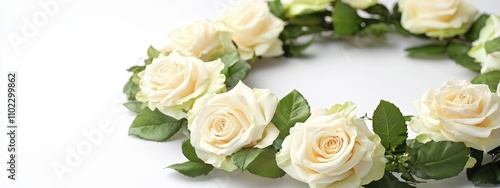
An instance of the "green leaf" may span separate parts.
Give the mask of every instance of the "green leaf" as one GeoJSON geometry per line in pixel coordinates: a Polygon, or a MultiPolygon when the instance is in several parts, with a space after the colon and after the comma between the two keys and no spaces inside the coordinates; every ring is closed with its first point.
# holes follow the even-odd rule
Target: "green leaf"
{"type": "Polygon", "coordinates": [[[478,39],[479,38],[480,30],[486,25],[486,21],[489,17],[490,16],[486,14],[482,14],[474,23],[469,30],[465,35],[465,36],[468,40],[469,41],[474,41],[478,39]]]}
{"type": "Polygon", "coordinates": [[[391,173],[386,171],[382,179],[375,181],[374,181],[367,185],[364,185],[365,188],[413,188],[415,187],[408,184],[409,183],[398,181],[400,180],[391,173]]]}
{"type": "Polygon", "coordinates": [[[362,34],[374,36],[378,37],[387,33],[392,32],[395,30],[389,25],[385,23],[376,23],[374,24],[369,25],[362,30],[361,31],[360,33],[362,34]]]}
{"type": "MultiPolygon", "coordinates": [[[[480,165],[482,163],[478,161],[479,167],[476,162],[476,166],[471,169],[467,169],[467,176],[470,181],[475,185],[490,184],[499,185],[500,183],[500,162],[491,162],[484,165],[480,165]]],[[[482,160],[482,154],[480,157],[481,157],[482,160]]],[[[478,159],[475,156],[476,160],[478,159]]]]}
{"type": "Polygon", "coordinates": [[[197,155],[195,149],[191,144],[189,139],[183,142],[182,143],[182,147],[181,145],[183,155],[190,161],[200,163],[204,163],[197,155]]]}
{"type": "Polygon", "coordinates": [[[230,88],[235,86],[239,81],[245,79],[250,71],[251,67],[247,62],[243,61],[237,61],[233,66],[229,67],[228,72],[226,76],[226,82],[225,80],[226,87],[230,88]]]}
{"type": "Polygon", "coordinates": [[[397,32],[402,35],[405,36],[409,36],[414,35],[402,27],[401,23],[398,21],[394,21],[393,23],[395,27],[396,32],[397,32]]]}
{"type": "Polygon", "coordinates": [[[178,131],[182,125],[187,123],[186,119],[177,120],[164,114],[157,110],[152,111],[148,108],[146,108],[139,113],[132,123],[129,129],[129,135],[133,135],[146,140],[159,141],[166,141],[178,131]]]}
{"type": "Polygon", "coordinates": [[[282,33],[282,38],[285,39],[294,39],[299,37],[303,35],[305,32],[303,31],[301,26],[291,25],[286,25],[282,33]]]}
{"type": "Polygon", "coordinates": [[[138,113],[142,111],[145,107],[144,103],[143,103],[139,101],[133,100],[135,101],[130,101],[123,104],[125,107],[131,111],[138,113]]]}
{"type": "Polygon", "coordinates": [[[126,70],[129,72],[137,73],[143,71],[145,68],[145,66],[133,66],[128,69],[126,70]]]}
{"type": "Polygon", "coordinates": [[[354,8],[345,3],[338,3],[335,7],[332,13],[332,21],[335,29],[334,32],[334,37],[351,36],[353,35],[360,30],[362,21],[364,21],[359,16],[354,8]]]}
{"type": "Polygon", "coordinates": [[[151,45],[150,45],[148,49],[147,50],[147,54],[149,58],[149,59],[153,59],[158,57],[160,54],[160,52],[151,45]]]}
{"type": "Polygon", "coordinates": [[[468,160],[469,154],[470,153],[468,149],[464,143],[457,143],[448,141],[444,141],[438,142],[430,141],[416,148],[412,151],[409,167],[411,173],[421,178],[426,179],[434,179],[438,180],[452,177],[458,175],[464,168],[468,160]]]}
{"type": "Polygon", "coordinates": [[[224,69],[222,70],[222,74],[226,75],[227,77],[229,69],[229,68],[239,61],[240,61],[240,57],[238,52],[234,52],[226,54],[221,57],[221,60],[224,64],[224,69]]]}
{"type": "Polygon", "coordinates": [[[448,56],[452,59],[458,64],[473,71],[478,72],[482,69],[480,64],[475,62],[474,58],[471,57],[467,55],[468,51],[472,48],[469,45],[460,43],[450,42],[447,47],[447,52],[448,56]]]}
{"type": "Polygon", "coordinates": [[[407,116],[403,116],[406,122],[407,122],[411,121],[414,116],[412,115],[405,115],[407,116]]]}
{"type": "Polygon", "coordinates": [[[487,84],[492,92],[497,92],[497,87],[499,83],[500,79],[500,71],[492,71],[494,72],[489,72],[485,74],[477,76],[477,77],[472,80],[472,83],[475,84],[487,84]]]}
{"type": "Polygon", "coordinates": [[[431,45],[426,45],[422,46],[414,47],[406,49],[410,56],[419,55],[441,54],[445,54],[447,52],[447,48],[446,44],[429,44],[431,45]]]}
{"type": "Polygon", "coordinates": [[[214,167],[211,165],[203,163],[199,163],[191,161],[189,161],[182,163],[174,164],[168,167],[177,171],[184,175],[191,177],[195,177],[203,175],[207,175],[210,171],[212,171],[214,167]]]}
{"type": "Polygon", "coordinates": [[[229,68],[230,67],[234,65],[234,64],[240,60],[240,57],[238,52],[231,52],[226,54],[221,57],[221,61],[224,63],[225,67],[229,68]]]}
{"type": "Polygon", "coordinates": [[[303,44],[297,45],[296,44],[290,45],[290,52],[292,56],[296,57],[301,56],[303,51],[313,44],[313,43],[315,39],[313,37],[312,39],[308,41],[309,42],[303,44]]]}
{"type": "Polygon", "coordinates": [[[388,19],[391,15],[391,14],[388,9],[388,8],[381,4],[377,4],[375,5],[370,7],[364,10],[368,13],[378,15],[384,20],[388,19]]]}
{"type": "Polygon", "coordinates": [[[485,49],[487,54],[490,54],[497,51],[500,51],[500,37],[498,37],[496,38],[491,40],[485,43],[485,49]]]}
{"type": "Polygon", "coordinates": [[[302,26],[310,26],[308,27],[317,26],[321,26],[324,22],[325,12],[316,12],[314,13],[307,14],[301,15],[299,15],[293,18],[288,20],[288,23],[293,25],[302,26]]]}
{"type": "Polygon", "coordinates": [[[407,128],[405,123],[405,119],[400,111],[398,107],[391,103],[383,100],[382,99],[374,112],[373,117],[373,130],[376,134],[380,136],[381,140],[381,144],[387,149],[394,148],[401,144],[406,140],[407,136],[407,128]]]}
{"type": "Polygon", "coordinates": [[[184,123],[181,127],[182,133],[188,138],[190,138],[190,130],[188,128],[187,122],[185,125],[184,123]]]}
{"type": "Polygon", "coordinates": [[[278,138],[284,139],[289,134],[290,128],[294,126],[296,123],[303,122],[308,119],[310,115],[310,107],[307,101],[297,90],[294,90],[288,94],[282,99],[278,103],[276,111],[272,120],[273,124],[279,129],[280,133],[278,138]]]}
{"type": "Polygon", "coordinates": [[[452,42],[450,42],[447,47],[447,54],[450,58],[454,59],[459,57],[464,54],[468,53],[468,52],[471,48],[469,45],[460,43],[452,42]]]}
{"type": "Polygon", "coordinates": [[[399,10],[399,8],[398,3],[395,3],[393,7],[393,13],[391,17],[392,21],[393,26],[394,25],[396,32],[404,36],[410,36],[413,34],[411,33],[402,27],[400,20],[401,20],[401,13],[399,10]]]}
{"type": "Polygon", "coordinates": [[[275,149],[279,150],[282,149],[282,144],[284,140],[285,139],[278,138],[276,139],[275,139],[272,145],[275,149]]]}
{"type": "Polygon", "coordinates": [[[277,151],[266,148],[261,152],[258,156],[247,168],[248,171],[253,174],[263,177],[273,178],[277,178],[281,177],[285,175],[285,173],[282,169],[277,166],[276,157],[275,159],[277,151]]]}
{"type": "Polygon", "coordinates": [[[125,85],[123,89],[123,93],[125,93],[128,99],[129,100],[133,101],[136,100],[135,97],[137,92],[141,90],[140,89],[139,85],[138,85],[131,80],[129,80],[125,85]]]}
{"type": "Polygon", "coordinates": [[[235,165],[242,170],[245,170],[264,150],[265,149],[251,148],[246,148],[248,149],[243,149],[233,154],[231,157],[232,160],[235,165]]]}
{"type": "Polygon", "coordinates": [[[273,0],[268,2],[268,6],[270,10],[271,13],[277,17],[283,20],[285,20],[285,10],[280,0],[273,0]]]}
{"type": "Polygon", "coordinates": [[[454,59],[456,63],[462,66],[475,72],[480,72],[481,68],[481,65],[478,63],[474,61],[476,60],[465,53],[454,59]]]}

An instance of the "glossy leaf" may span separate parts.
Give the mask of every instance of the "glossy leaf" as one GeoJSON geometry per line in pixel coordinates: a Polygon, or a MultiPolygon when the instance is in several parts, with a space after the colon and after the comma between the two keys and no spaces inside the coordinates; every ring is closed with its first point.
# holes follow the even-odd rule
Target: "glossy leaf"
{"type": "Polygon", "coordinates": [[[284,139],[289,133],[290,128],[294,126],[297,122],[304,122],[310,115],[310,107],[305,99],[298,91],[294,90],[282,99],[278,103],[276,111],[272,120],[273,123],[280,131],[278,138],[284,139]]]}

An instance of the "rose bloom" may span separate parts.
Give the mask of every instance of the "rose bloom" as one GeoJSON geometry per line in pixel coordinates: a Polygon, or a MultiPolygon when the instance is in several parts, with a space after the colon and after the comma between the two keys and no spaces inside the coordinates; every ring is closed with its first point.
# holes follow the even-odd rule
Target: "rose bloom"
{"type": "Polygon", "coordinates": [[[385,148],[381,145],[379,136],[369,131],[363,119],[355,119],[356,107],[353,103],[348,102],[342,105],[336,105],[329,109],[321,109],[312,113],[311,117],[303,123],[297,123],[290,131],[290,135],[286,137],[282,145],[281,151],[277,153],[276,158],[278,166],[295,179],[308,183],[310,187],[360,187],[383,177],[385,169],[386,158],[384,158],[385,148]]]}
{"type": "Polygon", "coordinates": [[[417,110],[417,116],[413,118],[409,125],[415,132],[421,134],[416,138],[424,142],[429,140],[463,142],[468,146],[486,152],[500,146],[500,97],[490,91],[487,85],[483,84],[473,84],[463,80],[447,81],[440,89],[431,89],[420,99],[414,103],[417,110]]]}
{"type": "Polygon", "coordinates": [[[283,55],[282,42],[279,38],[280,33],[283,31],[285,23],[271,13],[266,3],[255,0],[246,0],[239,3],[239,4],[224,11],[221,15],[220,20],[224,25],[224,29],[231,32],[233,41],[235,42],[238,48],[240,55],[243,60],[247,60],[251,59],[255,56],[271,57],[283,55]]]}
{"type": "Polygon", "coordinates": [[[401,23],[404,28],[414,34],[425,34],[430,37],[434,37],[442,39],[464,34],[471,26],[477,13],[477,9],[469,3],[463,0],[401,0],[399,3],[399,8],[402,13],[401,23]]]}
{"type": "Polygon", "coordinates": [[[325,10],[331,3],[335,1],[336,0],[282,0],[283,7],[284,7],[286,11],[287,17],[296,17],[294,16],[325,10]]]}
{"type": "Polygon", "coordinates": [[[365,9],[374,5],[377,4],[378,0],[343,0],[341,1],[350,5],[350,6],[355,8],[358,9],[365,9]]]}
{"type": "Polygon", "coordinates": [[[197,100],[192,109],[188,114],[188,128],[191,132],[190,136],[190,140],[199,158],[215,167],[229,171],[236,169],[229,156],[243,148],[264,148],[272,144],[279,134],[279,131],[271,121],[276,109],[278,101],[276,96],[266,89],[251,89],[240,81],[233,89],[226,93],[218,94],[209,94],[197,100]]]}
{"type": "Polygon", "coordinates": [[[169,42],[164,48],[163,51],[168,52],[175,50],[186,56],[187,55],[196,57],[206,61],[214,60],[226,53],[236,50],[232,42],[230,33],[222,31],[220,24],[208,21],[198,21],[193,23],[177,28],[170,32],[168,36],[169,42]]]}
{"type": "Polygon", "coordinates": [[[144,71],[139,74],[141,91],[148,105],[151,110],[157,109],[163,113],[172,117],[179,119],[186,117],[186,113],[192,106],[196,99],[206,94],[217,93],[225,90],[225,77],[221,72],[224,65],[219,59],[211,62],[205,62],[193,57],[183,57],[175,51],[167,56],[163,56],[153,59],[152,63],[146,67],[144,71]]]}
{"type": "Polygon", "coordinates": [[[486,21],[486,25],[481,29],[480,34],[478,39],[472,43],[473,47],[471,49],[468,53],[469,56],[475,58],[476,62],[481,63],[482,67],[481,72],[483,74],[496,70],[500,70],[500,52],[494,52],[490,54],[486,54],[485,44],[489,41],[494,39],[500,37],[500,16],[491,15],[486,21]]]}

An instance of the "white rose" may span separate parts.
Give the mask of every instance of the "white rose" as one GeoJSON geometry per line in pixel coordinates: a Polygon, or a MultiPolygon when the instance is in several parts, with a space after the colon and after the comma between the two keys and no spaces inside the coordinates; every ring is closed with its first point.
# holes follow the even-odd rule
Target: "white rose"
{"type": "Polygon", "coordinates": [[[445,141],[464,142],[467,146],[487,152],[499,146],[500,146],[500,97],[490,91],[487,85],[481,84],[471,84],[469,81],[458,80],[446,82],[440,89],[431,89],[420,99],[414,103],[417,110],[417,116],[408,124],[415,132],[421,134],[431,140],[438,141],[445,141]]]}
{"type": "Polygon", "coordinates": [[[377,4],[378,0],[342,0],[342,2],[346,3],[355,8],[360,9],[365,9],[374,5],[377,4]]]}
{"type": "Polygon", "coordinates": [[[222,31],[221,30],[220,24],[208,21],[198,21],[193,23],[177,28],[170,32],[168,36],[169,42],[164,48],[163,51],[169,52],[174,50],[180,52],[184,55],[190,55],[206,61],[214,60],[228,52],[235,51],[235,48],[232,42],[230,33],[222,31]]]}
{"type": "Polygon", "coordinates": [[[414,34],[425,34],[430,37],[436,37],[441,39],[463,34],[470,28],[478,11],[473,5],[463,0],[401,0],[399,3],[399,8],[402,13],[401,23],[404,28],[414,34]]]}
{"type": "Polygon", "coordinates": [[[236,168],[231,162],[229,156],[243,148],[255,147],[258,148],[264,148],[272,144],[279,134],[279,131],[271,121],[276,109],[278,101],[276,96],[266,89],[251,89],[240,81],[233,89],[226,93],[207,95],[197,100],[192,109],[188,114],[188,127],[191,132],[190,136],[190,140],[199,158],[203,160],[206,164],[211,164],[215,167],[230,171],[236,168]]]}
{"type": "Polygon", "coordinates": [[[298,15],[310,13],[325,10],[331,3],[335,1],[336,0],[282,0],[283,7],[284,7],[286,11],[287,17],[294,17],[298,15]]]}
{"type": "Polygon", "coordinates": [[[290,135],[286,137],[282,145],[282,150],[276,154],[277,165],[292,177],[300,181],[308,183],[310,187],[358,187],[379,179],[384,175],[386,159],[384,158],[385,148],[381,145],[379,136],[369,131],[364,121],[354,118],[356,106],[350,102],[342,105],[336,105],[329,110],[325,109],[318,110],[312,113],[311,117],[303,123],[297,123],[290,131],[290,135]]]}
{"type": "Polygon", "coordinates": [[[151,110],[157,109],[163,113],[177,119],[184,118],[196,99],[206,94],[215,93],[225,90],[225,77],[221,72],[224,65],[219,59],[211,62],[205,62],[193,57],[183,57],[175,51],[167,56],[163,56],[153,59],[152,63],[146,67],[144,71],[139,74],[141,78],[140,83],[141,92],[145,94],[148,105],[151,110]]]}
{"type": "Polygon", "coordinates": [[[485,44],[489,41],[496,38],[500,37],[500,16],[491,15],[486,21],[486,25],[481,29],[480,34],[478,39],[472,43],[472,47],[468,54],[470,56],[474,58],[478,62],[482,64],[481,74],[496,70],[500,70],[500,63],[499,52],[495,52],[491,54],[487,54],[485,48],[485,44]]]}
{"type": "Polygon", "coordinates": [[[285,53],[282,48],[282,42],[279,38],[280,33],[283,31],[285,23],[271,13],[266,3],[255,0],[246,0],[241,2],[236,6],[228,9],[222,13],[220,19],[226,30],[231,32],[233,41],[235,42],[238,48],[240,55],[243,60],[247,60],[251,59],[255,56],[253,55],[267,57],[279,56],[285,53]]]}

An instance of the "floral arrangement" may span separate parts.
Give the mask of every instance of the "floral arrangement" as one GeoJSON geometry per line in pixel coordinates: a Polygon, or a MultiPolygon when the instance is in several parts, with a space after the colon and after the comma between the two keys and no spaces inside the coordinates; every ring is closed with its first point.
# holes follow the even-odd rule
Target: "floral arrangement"
{"type": "Polygon", "coordinates": [[[165,141],[180,131],[188,138],[181,146],[187,162],[168,166],[186,176],[195,177],[207,174],[214,169],[229,171],[244,170],[261,177],[278,178],[286,174],[313,187],[413,187],[418,183],[431,179],[438,180],[453,177],[466,170],[468,179],[474,184],[500,184],[500,21],[500,16],[482,14],[472,5],[464,0],[400,0],[391,10],[374,0],[275,0],[266,3],[254,0],[244,0],[221,13],[219,19],[214,21],[198,21],[181,27],[168,34],[169,43],[159,50],[151,47],[147,50],[148,58],[143,66],[134,66],[127,70],[133,74],[123,89],[129,100],[124,106],[138,113],[129,130],[129,134],[146,140],[165,141]],[[259,59],[280,56],[297,57],[315,40],[304,41],[304,36],[327,36],[332,38],[361,37],[383,37],[387,32],[433,40],[432,44],[406,49],[411,56],[446,55],[458,64],[479,73],[472,81],[454,80],[444,83],[442,87],[429,90],[414,103],[418,113],[413,116],[404,116],[394,104],[382,100],[371,116],[356,117],[356,104],[349,102],[311,111],[306,99],[295,89],[280,100],[267,89],[250,88],[242,82],[250,72],[252,63],[259,59]],[[419,134],[414,140],[407,137],[408,127],[419,134]]]}

